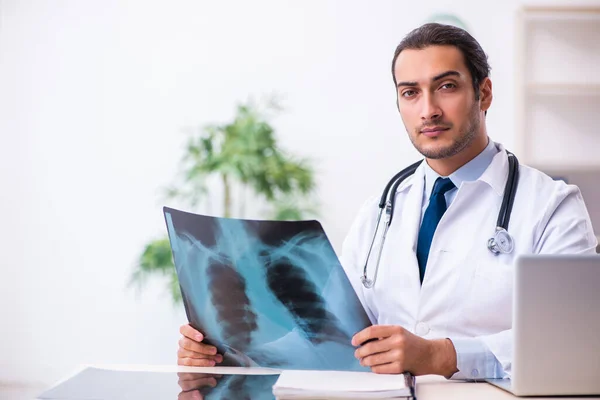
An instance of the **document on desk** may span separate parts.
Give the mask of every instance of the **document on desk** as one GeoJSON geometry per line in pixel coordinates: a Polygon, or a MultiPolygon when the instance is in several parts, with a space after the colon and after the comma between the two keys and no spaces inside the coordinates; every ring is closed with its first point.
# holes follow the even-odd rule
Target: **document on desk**
{"type": "Polygon", "coordinates": [[[320,224],[316,221],[265,221],[219,218],[188,213],[164,207],[164,214],[184,304],[190,324],[203,333],[206,342],[215,345],[224,357],[223,366],[255,366],[284,369],[338,370],[367,371],[354,356],[355,349],[350,342],[354,334],[371,324],[320,224]]]}
{"type": "Polygon", "coordinates": [[[273,387],[273,393],[278,400],[307,399],[315,398],[342,399],[371,399],[414,398],[414,379],[410,374],[392,375],[375,374],[368,372],[313,371],[284,370],[281,374],[273,387]]]}

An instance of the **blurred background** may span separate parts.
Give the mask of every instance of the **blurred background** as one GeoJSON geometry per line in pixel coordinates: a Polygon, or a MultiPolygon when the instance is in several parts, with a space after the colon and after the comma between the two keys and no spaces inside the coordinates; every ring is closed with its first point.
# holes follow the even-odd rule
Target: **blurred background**
{"type": "MultiPolygon", "coordinates": [[[[580,186],[597,232],[600,227],[600,159],[596,115],[600,105],[600,1],[521,1],[486,2],[472,0],[380,1],[282,0],[161,1],[111,0],[0,0],[0,209],[3,215],[0,232],[0,387],[44,389],[83,364],[175,364],[179,325],[186,321],[183,305],[173,301],[168,275],[150,274],[141,286],[129,284],[145,248],[165,235],[162,205],[224,216],[226,203],[220,166],[207,169],[203,199],[194,205],[188,196],[166,197],[169,188],[181,188],[182,159],[190,150],[190,140],[210,131],[223,132],[242,123],[244,106],[252,112],[261,107],[254,120],[289,158],[305,167],[313,184],[288,216],[318,217],[337,251],[358,209],[368,196],[378,194],[392,174],[417,159],[397,112],[390,65],[394,49],[406,33],[429,20],[464,25],[489,55],[495,99],[486,119],[490,136],[516,153],[520,160],[580,186]]],[[[230,195],[233,217],[267,218],[302,189],[271,200],[248,185],[234,185],[230,195]]]]}

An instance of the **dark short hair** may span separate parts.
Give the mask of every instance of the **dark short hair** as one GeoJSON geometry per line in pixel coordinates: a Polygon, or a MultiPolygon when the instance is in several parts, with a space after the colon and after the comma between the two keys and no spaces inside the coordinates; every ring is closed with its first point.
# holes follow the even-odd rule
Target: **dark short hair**
{"type": "Polygon", "coordinates": [[[427,23],[407,34],[398,46],[395,51],[392,63],[392,76],[396,87],[397,83],[394,71],[396,61],[400,53],[406,49],[412,49],[419,50],[430,46],[441,45],[456,46],[462,53],[467,67],[472,77],[472,82],[475,93],[475,98],[478,99],[480,94],[479,85],[485,78],[489,76],[491,69],[489,65],[487,56],[478,42],[466,30],[450,25],[445,25],[437,23],[427,23]]]}

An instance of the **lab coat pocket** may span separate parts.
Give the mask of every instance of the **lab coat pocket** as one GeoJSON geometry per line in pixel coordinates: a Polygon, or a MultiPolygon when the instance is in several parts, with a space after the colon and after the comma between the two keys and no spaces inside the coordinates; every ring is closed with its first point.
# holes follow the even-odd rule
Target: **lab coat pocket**
{"type": "Polygon", "coordinates": [[[494,333],[511,327],[512,319],[512,305],[513,275],[514,271],[511,256],[502,254],[497,256],[490,254],[481,254],[475,259],[470,260],[475,264],[474,273],[468,289],[468,298],[465,308],[465,318],[482,334],[494,333]]]}

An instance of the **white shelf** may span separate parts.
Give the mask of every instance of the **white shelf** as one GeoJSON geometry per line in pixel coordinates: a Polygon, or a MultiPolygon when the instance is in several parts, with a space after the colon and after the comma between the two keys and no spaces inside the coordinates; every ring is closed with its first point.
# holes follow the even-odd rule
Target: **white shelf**
{"type": "Polygon", "coordinates": [[[535,163],[533,164],[529,164],[530,166],[546,173],[552,176],[565,175],[587,173],[592,173],[596,174],[600,177],[600,165],[596,164],[592,164],[570,165],[560,166],[562,165],[551,164],[535,163]]]}
{"type": "Polygon", "coordinates": [[[597,171],[600,177],[600,155],[596,154],[600,147],[600,131],[598,127],[597,116],[600,111],[600,7],[554,7],[523,7],[519,13],[516,38],[517,62],[516,86],[517,154],[524,164],[562,171],[597,171]]]}
{"type": "Polygon", "coordinates": [[[559,24],[541,24],[524,22],[525,26],[524,35],[525,54],[523,54],[527,81],[566,81],[597,82],[600,62],[600,17],[596,23],[584,23],[576,20],[563,22],[559,24]]]}
{"type": "Polygon", "coordinates": [[[550,96],[541,96],[529,99],[525,114],[525,131],[528,151],[527,158],[523,163],[553,167],[587,169],[600,166],[600,158],[597,153],[600,148],[600,135],[598,131],[596,119],[597,114],[600,109],[600,97],[572,98],[566,100],[562,97],[550,96]]]}
{"type": "Polygon", "coordinates": [[[568,11],[564,12],[556,10],[558,11],[542,11],[528,12],[525,17],[528,22],[538,23],[573,22],[582,22],[584,23],[589,22],[600,23],[600,12],[594,12],[594,10],[590,10],[590,12],[574,11],[568,11]]]}
{"type": "Polygon", "coordinates": [[[534,83],[530,83],[526,85],[526,89],[529,94],[540,96],[570,96],[568,97],[577,96],[600,96],[600,83],[593,83],[589,84],[583,83],[548,83],[536,82],[534,83]]]}
{"type": "Polygon", "coordinates": [[[587,173],[592,172],[597,173],[600,177],[600,167],[596,164],[587,164],[573,165],[569,163],[567,164],[555,164],[557,163],[547,164],[541,163],[528,163],[527,165],[531,167],[539,170],[551,176],[555,177],[559,177],[575,173],[587,173]]]}

